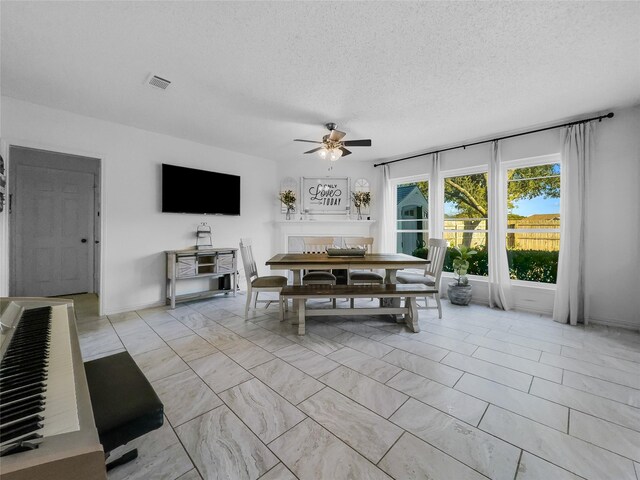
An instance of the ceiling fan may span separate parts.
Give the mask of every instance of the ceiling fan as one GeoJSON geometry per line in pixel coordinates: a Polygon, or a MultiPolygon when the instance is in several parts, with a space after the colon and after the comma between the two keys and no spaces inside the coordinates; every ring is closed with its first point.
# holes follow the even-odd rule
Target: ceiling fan
{"type": "Polygon", "coordinates": [[[295,141],[320,144],[321,146],[305,152],[305,154],[313,153],[317,152],[322,159],[327,159],[335,161],[344,156],[351,154],[352,152],[344,147],[369,147],[373,144],[370,139],[356,140],[342,140],[346,133],[336,130],[337,125],[334,123],[328,123],[324,126],[329,130],[329,134],[323,136],[322,141],[316,141],[300,139],[293,139],[295,141]]]}

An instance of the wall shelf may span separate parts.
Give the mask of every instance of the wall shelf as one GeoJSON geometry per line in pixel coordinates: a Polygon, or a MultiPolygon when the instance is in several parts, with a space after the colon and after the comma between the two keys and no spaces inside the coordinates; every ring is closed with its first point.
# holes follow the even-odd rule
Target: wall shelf
{"type": "Polygon", "coordinates": [[[275,220],[274,223],[279,224],[311,224],[309,225],[318,224],[329,224],[333,223],[354,224],[373,224],[377,223],[377,220],[368,220],[336,219],[329,219],[307,220],[297,220],[294,219],[290,220],[275,220]]]}

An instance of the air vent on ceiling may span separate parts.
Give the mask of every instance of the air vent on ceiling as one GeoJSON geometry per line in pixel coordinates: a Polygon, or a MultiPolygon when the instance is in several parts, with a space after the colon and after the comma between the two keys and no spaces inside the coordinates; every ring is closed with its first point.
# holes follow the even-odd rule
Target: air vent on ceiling
{"type": "Polygon", "coordinates": [[[148,80],[148,84],[154,88],[158,88],[164,90],[171,84],[171,81],[162,78],[155,75],[151,75],[148,80]]]}

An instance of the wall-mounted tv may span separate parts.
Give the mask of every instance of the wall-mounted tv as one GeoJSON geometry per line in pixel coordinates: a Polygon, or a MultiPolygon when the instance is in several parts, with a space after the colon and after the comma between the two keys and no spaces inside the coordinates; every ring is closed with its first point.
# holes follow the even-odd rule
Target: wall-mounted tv
{"type": "Polygon", "coordinates": [[[240,215],[240,201],[241,197],[240,176],[178,166],[166,164],[162,164],[162,213],[181,213],[227,215],[240,215]]]}

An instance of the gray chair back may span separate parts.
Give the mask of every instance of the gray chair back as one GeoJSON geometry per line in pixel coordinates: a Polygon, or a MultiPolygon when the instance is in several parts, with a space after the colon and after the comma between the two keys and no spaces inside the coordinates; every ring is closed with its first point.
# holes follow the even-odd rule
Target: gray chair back
{"type": "Polygon", "coordinates": [[[303,237],[304,247],[304,253],[319,254],[325,253],[327,249],[333,246],[335,241],[334,237],[303,237]]]}
{"type": "Polygon", "coordinates": [[[441,275],[446,254],[447,253],[448,241],[444,239],[430,238],[428,241],[428,253],[427,258],[430,262],[425,269],[425,275],[434,276],[436,288],[439,288],[441,275]]]}
{"type": "Polygon", "coordinates": [[[240,241],[240,249],[245,273],[246,281],[250,284],[252,280],[258,277],[257,267],[254,258],[252,250],[252,243],[250,238],[242,238],[240,241]]]}

